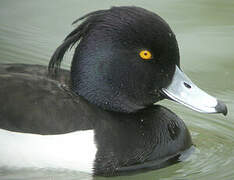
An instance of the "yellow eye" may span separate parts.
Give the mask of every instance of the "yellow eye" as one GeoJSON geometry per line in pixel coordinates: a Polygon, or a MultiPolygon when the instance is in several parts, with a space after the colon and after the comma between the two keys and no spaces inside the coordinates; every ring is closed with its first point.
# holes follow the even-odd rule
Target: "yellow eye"
{"type": "Polygon", "coordinates": [[[150,51],[146,50],[142,50],[142,52],[141,50],[139,54],[141,58],[145,60],[149,60],[152,59],[152,55],[150,51]]]}

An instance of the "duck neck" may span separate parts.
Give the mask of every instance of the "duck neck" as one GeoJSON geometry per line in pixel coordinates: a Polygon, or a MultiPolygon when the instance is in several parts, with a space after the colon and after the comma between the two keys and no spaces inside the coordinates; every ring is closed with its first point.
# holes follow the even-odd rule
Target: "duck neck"
{"type": "Polygon", "coordinates": [[[90,103],[95,105],[104,110],[118,112],[129,113],[133,113],[145,108],[144,106],[140,106],[136,104],[129,100],[126,96],[122,95],[120,91],[116,90],[112,90],[111,88],[105,87],[105,86],[104,82],[95,77],[91,78],[81,79],[83,78],[76,79],[73,77],[71,82],[72,84],[72,89],[77,95],[81,96],[85,99],[90,103]]]}

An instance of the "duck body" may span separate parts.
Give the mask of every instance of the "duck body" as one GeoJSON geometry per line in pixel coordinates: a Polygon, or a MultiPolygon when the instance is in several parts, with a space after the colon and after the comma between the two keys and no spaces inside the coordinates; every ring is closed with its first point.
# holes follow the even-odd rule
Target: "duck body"
{"type": "MultiPolygon", "coordinates": [[[[12,141],[16,140],[22,143],[21,155],[25,153],[24,162],[19,163],[22,157],[12,156],[9,151],[4,157],[9,156],[14,157],[10,162],[2,158],[2,167],[5,160],[5,166],[12,164],[13,167],[28,167],[32,166],[30,162],[35,158],[35,167],[40,168],[66,168],[74,170],[78,169],[100,175],[115,175],[134,170],[159,168],[171,163],[175,163],[183,152],[190,147],[192,143],[189,132],[182,120],[169,110],[163,106],[157,105],[142,110],[136,113],[128,114],[117,112],[106,111],[91,104],[81,97],[69,91],[68,84],[69,80],[68,71],[63,70],[57,80],[49,79],[46,67],[37,65],[15,64],[2,64],[0,70],[0,81],[2,85],[0,89],[1,99],[4,104],[4,108],[0,108],[1,120],[0,128],[8,131],[0,131],[0,137],[5,138],[1,140],[2,147],[10,148],[12,144],[18,145],[12,141]],[[41,151],[42,156],[36,156],[31,153],[36,152],[35,147],[42,146],[42,142],[44,147],[41,151]],[[61,153],[55,163],[49,158],[60,153],[61,153]],[[67,146],[68,150],[60,151],[61,146],[67,146]],[[90,162],[86,159],[82,162],[81,156],[90,158],[90,162]],[[10,89],[17,89],[17,92],[7,93],[10,89]],[[63,142],[63,138],[66,143],[68,139],[74,141],[67,144],[63,142]],[[154,165],[148,165],[143,162],[154,162],[154,165]],[[65,155],[72,152],[73,157],[67,156],[65,155]],[[12,105],[16,98],[19,103],[12,105]],[[30,113],[25,115],[25,108],[30,113]],[[140,163],[143,166],[132,166],[140,163]],[[7,140],[12,134],[14,138],[7,140]],[[77,152],[69,151],[75,148],[77,152]],[[70,165],[66,162],[72,159],[70,165]],[[47,151],[50,147],[54,151],[47,151]],[[73,161],[78,165],[71,165],[73,161]],[[57,108],[51,109],[56,104],[57,108]],[[59,160],[60,155],[64,157],[59,160]],[[122,167],[129,167],[123,170],[122,167]]],[[[16,149],[13,154],[18,154],[16,149]]]]}
{"type": "Polygon", "coordinates": [[[225,105],[196,87],[180,68],[179,51],[175,35],[165,21],[156,14],[139,7],[114,7],[110,9],[92,12],[74,22],[84,21],[70,33],[56,50],[51,58],[48,71],[45,66],[20,64],[0,64],[0,147],[0,157],[0,167],[6,167],[26,168],[30,167],[41,168],[58,168],[89,172],[95,175],[111,176],[143,170],[161,168],[179,161],[182,154],[192,146],[192,142],[189,131],[182,120],[168,109],[154,103],[166,98],[176,101],[199,112],[227,114],[227,109],[225,105]],[[77,44],[71,65],[71,71],[60,69],[60,65],[66,51],[75,44],[77,44]]]}
{"type": "Polygon", "coordinates": [[[84,125],[82,125],[82,119],[87,116],[88,119],[93,119],[89,117],[89,113],[84,110],[90,105],[81,101],[83,100],[69,90],[68,84],[69,80],[69,72],[65,70],[60,73],[60,77],[56,80],[49,78],[46,66],[19,64],[1,64],[1,81],[1,85],[0,89],[1,93],[1,101],[4,102],[4,108],[1,109],[1,119],[0,126],[5,129],[13,131],[31,133],[44,134],[42,135],[53,134],[57,134],[73,132],[73,131],[89,129],[93,127],[90,123],[90,121],[83,121],[84,125]],[[16,98],[19,103],[15,103],[16,98]],[[29,113],[25,113],[25,109],[29,113]],[[76,117],[80,117],[78,121],[76,117]]]}

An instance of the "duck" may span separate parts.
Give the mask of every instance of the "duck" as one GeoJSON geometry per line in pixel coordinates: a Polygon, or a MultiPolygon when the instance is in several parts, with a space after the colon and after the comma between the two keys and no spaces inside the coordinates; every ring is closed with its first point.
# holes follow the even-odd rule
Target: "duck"
{"type": "Polygon", "coordinates": [[[135,173],[162,168],[180,162],[181,158],[193,145],[190,133],[183,120],[170,110],[162,105],[157,104],[160,100],[169,99],[201,113],[218,113],[227,114],[227,107],[223,102],[208,94],[196,86],[182,70],[180,66],[180,60],[179,49],[176,36],[166,21],[155,13],[140,7],[132,6],[120,6],[88,13],[72,23],[79,25],[69,34],[55,51],[50,59],[48,67],[41,65],[19,64],[0,64],[0,168],[9,168],[14,169],[25,168],[71,170],[86,172],[96,176],[116,176],[131,173],[135,173]],[[65,53],[72,47],[75,47],[70,70],[60,68],[65,53]]]}

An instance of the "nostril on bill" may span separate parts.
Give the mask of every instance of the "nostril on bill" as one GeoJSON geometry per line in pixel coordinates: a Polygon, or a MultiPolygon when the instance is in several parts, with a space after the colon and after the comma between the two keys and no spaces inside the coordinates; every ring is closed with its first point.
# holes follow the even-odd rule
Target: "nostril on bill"
{"type": "Polygon", "coordinates": [[[189,89],[191,88],[191,85],[187,84],[189,83],[184,82],[184,86],[189,89]]]}

